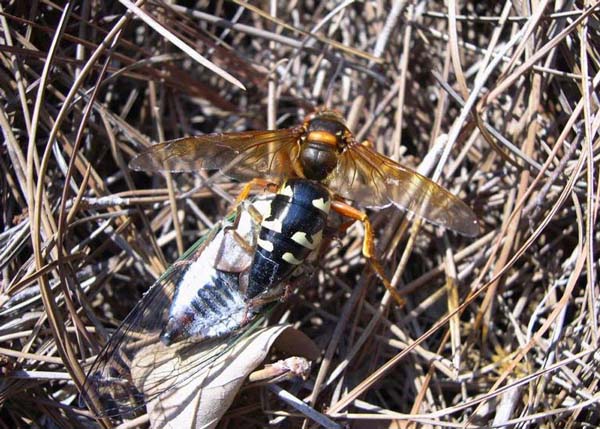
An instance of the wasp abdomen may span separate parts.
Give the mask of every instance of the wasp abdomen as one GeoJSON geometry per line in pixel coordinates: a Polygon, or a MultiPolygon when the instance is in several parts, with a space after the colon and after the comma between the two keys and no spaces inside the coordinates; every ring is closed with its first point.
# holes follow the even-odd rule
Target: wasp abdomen
{"type": "Polygon", "coordinates": [[[319,247],[330,209],[330,194],[327,188],[317,182],[303,179],[293,179],[284,184],[269,206],[269,213],[263,213],[263,219],[249,278],[247,297],[252,298],[287,280],[291,275],[298,265],[302,264],[309,254],[319,247]]]}

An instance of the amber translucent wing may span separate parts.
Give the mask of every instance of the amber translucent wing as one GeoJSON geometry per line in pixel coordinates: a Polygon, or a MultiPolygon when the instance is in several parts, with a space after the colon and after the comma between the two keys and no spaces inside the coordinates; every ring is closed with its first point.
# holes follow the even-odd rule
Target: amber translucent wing
{"type": "Polygon", "coordinates": [[[132,159],[129,165],[131,169],[152,172],[164,171],[179,172],[197,171],[201,169],[208,170],[220,170],[225,174],[233,178],[244,181],[257,177],[270,178],[279,178],[294,175],[290,157],[294,157],[297,152],[299,138],[304,131],[303,126],[293,128],[271,131],[254,131],[210,134],[199,136],[181,138],[153,145],[132,159]]]}
{"type": "Polygon", "coordinates": [[[345,198],[356,201],[365,207],[385,207],[392,204],[421,217],[430,222],[469,236],[475,236],[480,232],[475,214],[466,204],[443,188],[420,174],[395,162],[364,145],[357,143],[352,143],[341,156],[338,166],[329,185],[332,191],[345,198]]]}

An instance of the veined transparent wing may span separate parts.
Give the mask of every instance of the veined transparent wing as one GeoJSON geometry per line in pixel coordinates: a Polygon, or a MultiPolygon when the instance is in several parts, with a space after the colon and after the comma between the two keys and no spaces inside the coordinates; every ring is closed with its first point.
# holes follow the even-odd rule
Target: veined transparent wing
{"type": "Polygon", "coordinates": [[[292,160],[296,156],[300,137],[306,131],[302,125],[292,128],[270,131],[253,131],[211,134],[189,137],[163,142],[149,147],[130,161],[129,167],[139,171],[156,172],[160,171],[183,172],[202,170],[220,170],[230,177],[243,181],[259,177],[270,179],[280,179],[294,174],[292,160]]]}
{"type": "Polygon", "coordinates": [[[455,231],[468,236],[475,236],[480,232],[476,216],[466,204],[445,189],[419,173],[397,163],[367,146],[353,141],[341,155],[337,168],[333,173],[329,186],[334,192],[345,198],[356,201],[363,206],[378,208],[394,205],[410,212],[432,223],[455,231]]]}

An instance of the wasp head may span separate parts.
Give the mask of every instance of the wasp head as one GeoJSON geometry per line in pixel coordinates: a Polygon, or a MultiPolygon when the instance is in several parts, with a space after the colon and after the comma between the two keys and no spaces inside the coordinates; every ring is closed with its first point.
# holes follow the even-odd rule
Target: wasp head
{"type": "Polygon", "coordinates": [[[346,147],[348,143],[348,139],[351,135],[342,118],[337,112],[326,110],[320,110],[309,116],[305,123],[306,132],[302,141],[299,160],[301,164],[304,175],[308,179],[319,181],[323,181],[334,171],[337,166],[339,157],[346,147]]]}

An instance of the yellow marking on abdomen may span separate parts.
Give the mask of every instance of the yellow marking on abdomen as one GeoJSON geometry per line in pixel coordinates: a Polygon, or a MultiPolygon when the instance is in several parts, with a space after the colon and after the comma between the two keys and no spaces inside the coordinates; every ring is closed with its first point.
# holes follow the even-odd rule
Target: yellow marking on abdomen
{"type": "Polygon", "coordinates": [[[278,193],[282,195],[290,197],[290,198],[293,197],[293,190],[290,185],[286,185],[280,189],[278,193]]]}
{"type": "Polygon", "coordinates": [[[298,231],[293,234],[291,238],[293,241],[299,244],[308,249],[313,250],[319,245],[322,239],[322,231],[319,231],[309,239],[307,234],[304,232],[298,231]]]}
{"type": "Polygon", "coordinates": [[[282,259],[286,262],[287,262],[293,265],[298,265],[302,264],[303,261],[297,259],[292,253],[288,252],[287,252],[282,255],[282,259]]]}
{"type": "Polygon", "coordinates": [[[313,206],[322,211],[329,214],[331,203],[329,199],[325,200],[325,198],[320,198],[312,201],[313,206]]]}
{"type": "Polygon", "coordinates": [[[282,232],[283,225],[281,220],[276,218],[277,219],[275,219],[271,221],[263,221],[261,225],[263,227],[272,231],[280,233],[282,232]]]}
{"type": "Polygon", "coordinates": [[[262,248],[270,252],[273,252],[274,247],[273,243],[259,238],[257,240],[257,245],[262,248]]]}
{"type": "Polygon", "coordinates": [[[314,244],[309,241],[307,234],[304,232],[299,231],[295,232],[291,238],[293,241],[299,244],[304,247],[312,250],[315,247],[314,244]]]}

